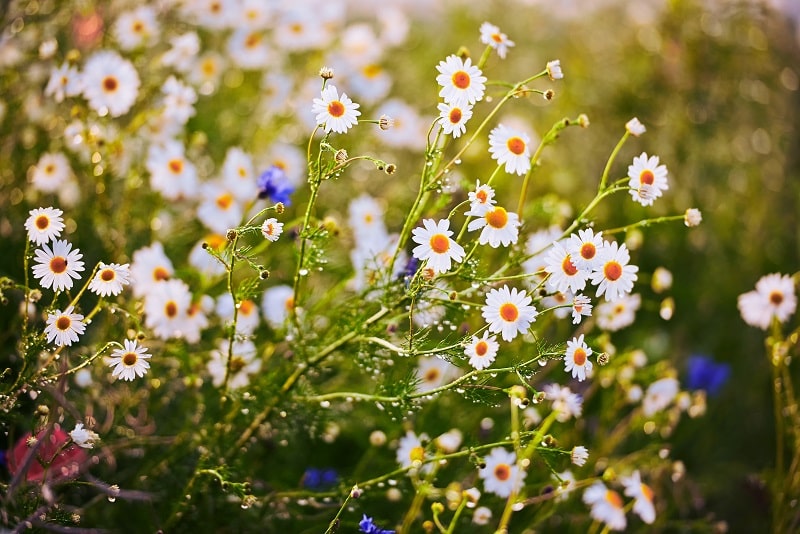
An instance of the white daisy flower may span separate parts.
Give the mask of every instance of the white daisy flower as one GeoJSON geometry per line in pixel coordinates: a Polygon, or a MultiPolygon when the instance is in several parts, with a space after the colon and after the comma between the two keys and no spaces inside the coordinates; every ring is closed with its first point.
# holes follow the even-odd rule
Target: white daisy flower
{"type": "Polygon", "coordinates": [[[440,73],[435,80],[442,88],[439,93],[446,103],[460,106],[473,105],[483,98],[487,79],[477,67],[472,65],[471,58],[462,59],[455,55],[451,55],[437,65],[437,69],[440,73]]]}
{"type": "Polygon", "coordinates": [[[608,489],[603,483],[598,481],[585,490],[583,495],[583,499],[586,504],[591,506],[591,515],[595,520],[605,523],[610,530],[615,530],[620,531],[625,529],[627,524],[624,508],[624,503],[622,497],[615,491],[608,489]]]}
{"type": "Polygon", "coordinates": [[[107,50],[102,50],[93,54],[87,61],[83,70],[83,95],[88,100],[89,106],[101,116],[108,114],[112,117],[118,117],[128,112],[136,101],[140,84],[140,78],[132,63],[115,52],[107,50]]]}
{"type": "Polygon", "coordinates": [[[472,108],[468,105],[463,106],[444,103],[439,103],[438,108],[440,112],[439,118],[439,122],[442,126],[443,132],[447,135],[452,135],[456,139],[466,132],[466,123],[472,116],[472,108]]]}
{"type": "Polygon", "coordinates": [[[613,241],[604,250],[601,261],[591,274],[591,282],[597,286],[596,296],[605,295],[606,300],[614,302],[631,291],[634,283],[637,279],[638,266],[628,264],[630,256],[625,244],[619,245],[613,241]]]}
{"type": "Polygon", "coordinates": [[[584,446],[575,446],[571,451],[570,457],[573,464],[580,467],[584,465],[589,457],[589,453],[588,449],[584,446]]]}
{"type": "Polygon", "coordinates": [[[55,310],[53,313],[49,314],[46,320],[46,327],[44,331],[48,343],[54,343],[59,346],[71,346],[72,343],[78,341],[78,336],[84,333],[86,326],[83,322],[84,315],[73,313],[73,307],[69,306],[63,313],[59,310],[55,310]]]}
{"type": "Polygon", "coordinates": [[[552,401],[552,409],[557,412],[556,419],[560,422],[565,422],[573,417],[577,419],[582,413],[582,398],[578,395],[574,393],[567,387],[562,387],[556,384],[550,384],[543,388],[547,399],[552,401]]]}
{"type": "Polygon", "coordinates": [[[363,193],[350,202],[348,209],[348,223],[351,229],[358,248],[365,247],[370,250],[376,248],[383,248],[383,244],[388,238],[388,232],[384,222],[384,208],[380,202],[366,193],[363,193]]]}
{"type": "Polygon", "coordinates": [[[65,227],[62,216],[62,210],[51,207],[45,208],[37,208],[29,211],[29,216],[24,224],[28,234],[28,239],[37,245],[42,245],[60,236],[61,232],[65,227]]]}
{"type": "Polygon", "coordinates": [[[174,76],[169,76],[162,86],[161,91],[164,96],[162,100],[163,112],[167,120],[171,120],[183,125],[196,113],[194,106],[197,100],[197,94],[193,88],[183,83],[174,76]]]}
{"type": "MultiPolygon", "coordinates": [[[[240,335],[251,335],[260,323],[260,319],[259,308],[256,302],[250,299],[243,299],[238,303],[237,322],[236,333],[240,335]]],[[[230,294],[226,292],[218,297],[215,307],[215,313],[224,321],[233,321],[234,309],[233,299],[230,294]]]]}
{"type": "Polygon", "coordinates": [[[483,216],[488,211],[492,209],[492,207],[496,202],[494,199],[495,193],[494,189],[487,184],[480,185],[480,181],[477,181],[475,191],[470,191],[468,194],[468,199],[470,202],[470,212],[475,213],[479,216],[483,216]]]}
{"type": "Polygon", "coordinates": [[[473,335],[470,341],[466,346],[464,351],[469,360],[469,364],[479,371],[488,367],[494,362],[499,348],[499,344],[496,340],[496,336],[489,336],[488,330],[484,332],[481,338],[473,335]]]}
{"type": "MultiPolygon", "coordinates": [[[[228,388],[233,389],[239,389],[250,385],[250,377],[261,370],[261,360],[257,356],[257,348],[251,340],[235,340],[233,346],[233,350],[230,362],[230,375],[228,379],[228,388]]],[[[221,387],[225,380],[225,376],[228,370],[229,340],[220,340],[216,349],[210,352],[211,358],[207,364],[207,369],[212,378],[212,382],[215,387],[221,387]]]]}
{"type": "Polygon", "coordinates": [[[119,348],[114,350],[109,358],[106,359],[106,364],[110,367],[115,367],[112,371],[112,377],[117,377],[122,380],[131,381],[138,377],[143,377],[147,372],[151,365],[146,361],[152,356],[147,353],[147,348],[139,345],[136,340],[129,340],[127,339],[123,341],[123,348],[119,348]]]}
{"type": "Polygon", "coordinates": [[[563,74],[560,63],[560,59],[549,61],[546,65],[546,69],[549,77],[552,81],[563,79],[563,74]]]}
{"type": "Polygon", "coordinates": [[[489,137],[489,142],[490,146],[489,151],[494,159],[498,161],[498,165],[505,165],[505,171],[510,174],[514,173],[521,176],[528,172],[531,164],[530,160],[531,158],[529,148],[530,138],[526,133],[514,130],[502,124],[500,124],[491,131],[489,137]]]}
{"type": "Polygon", "coordinates": [[[550,250],[552,243],[560,238],[562,231],[558,226],[554,225],[546,229],[539,230],[530,235],[527,240],[525,246],[525,251],[530,257],[522,263],[522,267],[525,273],[531,274],[538,273],[537,276],[528,278],[529,284],[532,288],[536,288],[538,285],[547,274],[545,271],[546,262],[545,260],[550,250]]]}
{"type": "Polygon", "coordinates": [[[174,268],[170,259],[166,256],[162,244],[156,241],[149,246],[140,248],[133,253],[130,269],[133,286],[134,297],[141,298],[157,289],[159,283],[171,279],[174,274],[174,268]]]}
{"type": "Polygon", "coordinates": [[[227,244],[227,240],[225,236],[220,234],[211,233],[203,237],[195,243],[190,252],[188,258],[189,264],[203,276],[209,278],[214,278],[227,272],[225,266],[210,253],[211,249],[221,254],[227,244]]]}
{"type": "Polygon", "coordinates": [[[130,271],[129,264],[119,264],[115,263],[107,264],[101,262],[95,276],[89,284],[89,290],[103,297],[111,295],[119,295],[123,290],[123,286],[130,284],[130,271]]]}
{"type": "Polygon", "coordinates": [[[198,34],[194,32],[185,33],[171,38],[170,41],[171,48],[162,55],[161,62],[164,66],[172,67],[181,72],[186,72],[190,70],[200,50],[200,40],[198,34]]]}
{"type": "Polygon", "coordinates": [[[354,103],[344,92],[340,97],[335,86],[329,85],[321,92],[321,98],[315,98],[313,101],[312,112],[316,114],[316,120],[317,124],[323,126],[326,133],[333,131],[339,133],[344,133],[358,122],[357,118],[361,113],[358,109],[360,104],[354,103]]]}
{"type": "Polygon", "coordinates": [[[82,79],[77,67],[64,63],[60,67],[52,69],[50,77],[44,91],[44,96],[52,96],[55,101],[59,103],[63,101],[65,97],[72,97],[80,95],[82,91],[82,79]]]}
{"type": "Polygon", "coordinates": [[[592,354],[592,350],[584,341],[584,333],[579,336],[567,342],[567,350],[564,358],[565,362],[565,371],[572,374],[572,378],[577,378],[579,382],[585,380],[587,374],[591,373],[593,366],[588,357],[592,354]]]}
{"type": "Polygon", "coordinates": [[[236,30],[230,37],[227,44],[228,57],[231,58],[232,62],[243,69],[252,70],[262,69],[275,62],[275,55],[269,41],[264,33],[260,30],[242,28],[236,30]]]}
{"type": "Polygon", "coordinates": [[[194,198],[198,190],[198,177],[195,165],[186,158],[184,146],[180,141],[172,140],[161,145],[150,145],[145,166],[150,174],[150,184],[153,189],[161,193],[164,198],[171,201],[194,198]]]}
{"type": "MultiPolygon", "coordinates": [[[[457,428],[452,428],[452,429],[438,436],[434,441],[435,444],[438,449],[446,454],[451,454],[457,452],[463,441],[463,433],[457,428]]],[[[472,488],[473,492],[478,494],[471,499],[476,503],[480,496],[480,492],[476,488],[472,488]]]]}
{"type": "Polygon", "coordinates": [[[640,471],[635,470],[630,477],[621,476],[619,480],[625,489],[624,494],[635,499],[634,503],[633,510],[645,523],[651,524],[655,521],[656,513],[653,501],[654,497],[654,493],[651,487],[641,481],[640,471]]]}
{"type": "Polygon", "coordinates": [[[225,182],[215,181],[203,183],[200,187],[200,204],[197,209],[197,217],[208,229],[215,233],[224,234],[227,230],[238,226],[242,220],[244,213],[244,206],[237,200],[233,191],[225,182]]]}
{"type": "Polygon", "coordinates": [[[649,417],[664,409],[677,397],[680,387],[678,380],[674,378],[669,377],[658,380],[650,384],[642,401],[642,414],[649,417]]]}
{"type": "Polygon", "coordinates": [[[265,291],[262,298],[261,309],[265,319],[272,328],[281,328],[284,324],[294,306],[294,292],[292,287],[287,285],[278,285],[270,288],[265,291]]]}
{"type": "Polygon", "coordinates": [[[73,279],[80,279],[79,272],[84,270],[84,262],[79,260],[83,257],[78,248],[72,251],[72,245],[65,240],[54,240],[52,246],[52,250],[48,244],[43,244],[40,249],[35,250],[35,264],[32,269],[34,278],[39,279],[42,287],[51,288],[55,291],[72,289],[73,279]]]}
{"type": "Polygon", "coordinates": [[[255,172],[251,156],[239,147],[229,147],[226,153],[222,168],[222,180],[226,187],[230,189],[238,200],[242,202],[246,202],[251,200],[257,196],[258,192],[257,178],[255,172]]]}
{"type": "Polygon", "coordinates": [[[461,262],[465,256],[465,251],[457,242],[450,238],[453,233],[449,228],[450,222],[447,218],[437,222],[432,219],[423,219],[423,228],[415,228],[412,232],[412,240],[419,244],[412,251],[413,256],[422,261],[427,261],[427,267],[431,268],[436,274],[447,272],[451,267],[452,261],[461,262]]]}
{"type": "Polygon", "coordinates": [[[658,164],[660,161],[658,156],[648,156],[644,151],[638,156],[633,158],[633,162],[628,168],[628,174],[629,180],[628,184],[632,198],[643,206],[652,206],[654,199],[661,197],[662,192],[669,189],[667,178],[668,172],[666,166],[658,164]]]}
{"type": "Polygon", "coordinates": [[[479,476],[483,481],[485,491],[489,493],[493,493],[503,498],[507,498],[514,490],[518,491],[523,485],[528,472],[520,471],[516,464],[517,458],[515,453],[507,451],[501,447],[494,447],[484,459],[485,467],[479,471],[479,476]]]}
{"type": "MultiPolygon", "coordinates": [[[[492,248],[497,248],[502,245],[506,247],[517,242],[518,238],[518,231],[521,224],[517,214],[512,212],[508,212],[502,207],[498,206],[494,206],[477,218],[469,223],[468,230],[473,231],[482,228],[479,238],[479,244],[489,244],[492,248]]],[[[467,212],[466,215],[475,215],[485,210],[481,208],[476,212],[467,212]]]]}
{"type": "Polygon", "coordinates": [[[572,314],[573,324],[579,324],[584,316],[591,317],[593,307],[589,298],[589,297],[579,294],[574,296],[572,306],[572,314]]]}
{"type": "Polygon", "coordinates": [[[791,276],[778,273],[773,273],[764,276],[757,282],[755,290],[743,294],[738,297],[738,308],[742,317],[746,323],[764,330],[768,329],[774,318],[783,323],[796,311],[797,301],[793,279],[791,276]]]}
{"type": "Polygon", "coordinates": [[[505,33],[500,32],[499,27],[496,26],[488,22],[484,22],[480,27],[480,39],[481,43],[485,44],[497,51],[498,56],[502,59],[504,59],[509,48],[515,46],[515,43],[509,39],[505,33]]]}
{"type": "Polygon", "coordinates": [[[577,268],[590,271],[596,267],[601,258],[601,253],[607,244],[602,237],[602,232],[595,233],[590,227],[586,229],[579,230],[577,235],[571,234],[565,246],[566,250],[570,253],[572,262],[577,268]]]}
{"type": "Polygon", "coordinates": [[[459,368],[441,358],[434,356],[429,357],[420,357],[416,371],[416,375],[420,381],[417,387],[417,391],[422,393],[431,391],[442,386],[452,377],[457,376],[460,372],[459,368]]]}
{"type": "Polygon", "coordinates": [[[493,515],[491,509],[485,506],[481,506],[476,508],[473,514],[473,523],[480,525],[487,525],[491,520],[493,515]]]}
{"type": "Polygon", "coordinates": [[[482,308],[482,315],[489,325],[489,332],[496,333],[501,333],[502,338],[506,341],[512,341],[518,334],[527,332],[532,322],[534,322],[538,313],[535,307],[530,305],[532,299],[524,290],[510,289],[505,285],[499,289],[493,289],[486,295],[486,303],[482,308]]]}
{"type": "Polygon", "coordinates": [[[637,119],[639,118],[634,117],[627,122],[625,126],[626,130],[632,135],[637,137],[641,135],[646,132],[646,127],[637,119]]]}
{"type": "Polygon", "coordinates": [[[553,244],[545,259],[545,271],[551,274],[548,280],[548,286],[556,291],[564,292],[570,291],[574,294],[580,292],[585,288],[587,280],[589,276],[589,272],[576,266],[572,260],[572,255],[566,250],[562,244],[556,241],[553,244]]]}
{"type": "Polygon", "coordinates": [[[76,423],[75,428],[68,433],[73,442],[80,447],[89,449],[93,448],[96,443],[100,441],[100,438],[98,434],[91,430],[85,429],[83,423],[76,423]]]}
{"type": "Polygon", "coordinates": [[[598,305],[595,313],[597,320],[598,327],[607,331],[617,331],[630,325],[634,322],[636,312],[639,308],[641,304],[641,298],[639,294],[624,295],[612,302],[603,302],[598,305]]]}
{"type": "Polygon", "coordinates": [[[155,11],[152,7],[146,6],[141,6],[130,11],[123,12],[118,18],[116,22],[113,26],[112,30],[122,50],[132,50],[138,47],[151,44],[158,35],[159,31],[159,26],[155,11]]]}
{"type": "Polygon", "coordinates": [[[170,279],[159,283],[157,287],[146,295],[144,301],[145,325],[152,330],[155,335],[161,339],[184,338],[188,330],[187,326],[187,316],[191,303],[191,293],[189,287],[183,281],[176,279],[170,279]]]}
{"type": "Polygon", "coordinates": [[[272,242],[276,242],[282,233],[284,224],[279,222],[276,218],[267,218],[263,223],[261,228],[261,232],[264,238],[272,242]]]}
{"type": "Polygon", "coordinates": [[[406,468],[413,466],[416,462],[420,467],[422,472],[428,472],[432,469],[433,464],[429,463],[422,466],[425,456],[425,451],[422,445],[423,440],[428,441],[428,436],[424,433],[418,436],[413,432],[409,430],[399,441],[396,453],[396,460],[401,467],[406,468]]]}
{"type": "Polygon", "coordinates": [[[41,156],[35,167],[31,168],[31,179],[33,187],[43,192],[48,193],[58,192],[72,175],[72,170],[66,156],[62,153],[46,153],[41,156]]]}

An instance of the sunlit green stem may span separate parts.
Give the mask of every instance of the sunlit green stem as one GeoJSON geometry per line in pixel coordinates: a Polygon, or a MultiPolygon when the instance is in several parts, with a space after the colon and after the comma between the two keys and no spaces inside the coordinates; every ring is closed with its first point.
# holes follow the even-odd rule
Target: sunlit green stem
{"type": "Polygon", "coordinates": [[[642,220],[625,226],[609,229],[604,229],[602,233],[608,235],[618,233],[626,233],[635,228],[643,227],[647,227],[654,224],[667,223],[665,222],[678,221],[683,222],[686,217],[682,214],[680,215],[664,216],[642,220]]]}
{"type": "Polygon", "coordinates": [[[630,135],[627,129],[613,150],[608,159],[605,166],[601,179],[598,191],[603,191],[606,186],[606,184],[611,167],[623,145],[630,135]]]}

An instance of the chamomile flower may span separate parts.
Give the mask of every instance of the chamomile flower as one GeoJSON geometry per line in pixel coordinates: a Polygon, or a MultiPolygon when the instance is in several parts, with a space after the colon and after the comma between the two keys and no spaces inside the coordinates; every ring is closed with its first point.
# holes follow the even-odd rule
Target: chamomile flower
{"type": "Polygon", "coordinates": [[[69,432],[69,436],[75,444],[82,448],[86,448],[90,449],[94,447],[95,443],[99,442],[100,438],[98,434],[91,430],[85,429],[83,423],[77,423],[74,429],[69,432]]]}
{"type": "Polygon", "coordinates": [[[384,222],[384,208],[378,200],[365,193],[363,193],[350,202],[348,209],[348,223],[352,231],[357,247],[370,249],[383,248],[383,244],[388,238],[388,232],[384,222]]]}
{"type": "Polygon", "coordinates": [[[114,368],[112,371],[112,377],[117,377],[122,380],[131,381],[138,377],[143,377],[151,366],[147,360],[151,358],[151,355],[147,353],[147,348],[139,345],[136,340],[129,340],[127,339],[123,341],[123,347],[114,350],[111,355],[106,361],[107,365],[114,368]]]}
{"type": "Polygon", "coordinates": [[[120,294],[123,290],[123,286],[130,284],[130,271],[129,264],[119,264],[115,263],[107,264],[101,262],[97,271],[89,286],[89,290],[103,297],[111,295],[115,296],[120,294]]]}
{"type": "Polygon", "coordinates": [[[552,60],[547,63],[546,68],[549,78],[554,81],[564,78],[560,63],[560,60],[552,60]]]}
{"type": "Polygon", "coordinates": [[[496,340],[496,336],[490,336],[488,331],[484,331],[482,337],[478,337],[473,335],[470,341],[466,346],[464,351],[466,356],[469,357],[469,362],[475,369],[480,370],[487,368],[494,362],[499,348],[499,344],[496,340]]]}
{"type": "Polygon", "coordinates": [[[450,238],[453,233],[449,228],[450,221],[446,218],[437,222],[432,219],[424,219],[422,228],[415,228],[412,232],[412,240],[419,244],[412,251],[414,257],[423,261],[427,261],[427,267],[432,269],[436,273],[444,273],[450,269],[453,261],[461,262],[465,256],[465,251],[457,242],[450,238]]]}
{"type": "Polygon", "coordinates": [[[578,294],[573,297],[572,310],[572,314],[573,324],[579,324],[584,316],[591,317],[593,307],[589,298],[581,294],[578,294]]]}
{"type": "Polygon", "coordinates": [[[603,483],[598,481],[593,484],[584,492],[583,497],[584,502],[591,507],[591,515],[595,520],[605,523],[609,529],[619,531],[625,529],[627,525],[624,508],[624,503],[622,497],[615,491],[608,489],[603,483]]]}
{"type": "Polygon", "coordinates": [[[738,297],[738,308],[742,317],[747,324],[767,330],[775,317],[782,324],[796,311],[797,299],[795,292],[794,282],[791,276],[778,273],[773,273],[764,276],[757,282],[755,290],[743,294],[738,297]]]}
{"type": "Polygon", "coordinates": [[[502,33],[498,27],[488,22],[484,22],[480,27],[480,41],[495,50],[501,59],[505,58],[509,48],[515,46],[515,43],[509,39],[505,33],[502,33]]]}
{"type": "Polygon", "coordinates": [[[457,138],[466,132],[466,123],[472,116],[472,108],[468,105],[463,105],[465,106],[443,103],[439,103],[438,108],[440,112],[439,121],[445,134],[457,138]]]}
{"type": "Polygon", "coordinates": [[[587,228],[588,229],[579,230],[577,235],[571,234],[565,246],[566,250],[570,253],[572,262],[578,269],[582,269],[590,271],[595,268],[601,258],[601,254],[607,244],[602,237],[602,232],[594,233],[593,229],[587,228]]]}
{"type": "Polygon", "coordinates": [[[140,84],[140,78],[132,63],[113,51],[102,50],[93,54],[87,61],[83,70],[83,95],[88,100],[89,106],[101,116],[108,114],[112,117],[118,117],[128,112],[136,101],[140,84]]]}
{"type": "Polygon", "coordinates": [[[668,171],[665,165],[659,165],[660,161],[658,156],[648,156],[644,151],[638,156],[634,158],[632,164],[628,167],[629,187],[629,191],[634,201],[639,202],[643,206],[651,206],[656,198],[660,197],[664,191],[669,189],[667,178],[668,171]]]}
{"type": "MultiPolygon", "coordinates": [[[[483,228],[479,237],[479,244],[488,244],[495,249],[501,246],[508,246],[517,242],[520,223],[518,215],[512,212],[508,212],[502,207],[498,206],[494,206],[477,218],[469,223],[468,230],[472,231],[483,228]]],[[[478,212],[467,212],[467,215],[475,215],[484,209],[479,208],[478,212]]]]}
{"type": "Polygon", "coordinates": [[[284,225],[275,218],[267,218],[263,223],[261,228],[261,232],[265,239],[269,240],[271,242],[276,242],[279,238],[282,233],[284,225]]]}
{"type": "Polygon", "coordinates": [[[362,113],[358,110],[359,104],[355,103],[343,92],[340,97],[335,85],[329,85],[321,92],[321,98],[315,98],[313,101],[312,112],[316,114],[316,120],[317,124],[324,127],[326,133],[333,131],[339,133],[345,133],[358,122],[357,117],[362,113]]]}
{"type": "Polygon", "coordinates": [[[51,288],[55,291],[73,288],[73,279],[80,279],[79,272],[84,270],[84,262],[80,260],[83,256],[78,249],[72,250],[72,245],[65,240],[55,240],[52,244],[52,250],[48,244],[43,244],[40,249],[35,250],[35,264],[32,269],[34,278],[39,279],[42,287],[51,288]]]}
{"type": "Polygon", "coordinates": [[[61,232],[65,227],[62,216],[62,210],[51,207],[45,208],[37,208],[29,211],[29,216],[24,225],[28,233],[28,239],[37,245],[42,245],[60,236],[61,232]]]}
{"type": "Polygon", "coordinates": [[[486,295],[486,303],[482,308],[482,315],[489,325],[489,332],[496,333],[501,333],[502,338],[506,341],[512,341],[518,334],[527,332],[532,322],[534,322],[538,313],[535,307],[530,305],[532,299],[524,290],[510,289],[506,285],[499,289],[493,289],[486,295]]]}
{"type": "Polygon", "coordinates": [[[577,418],[581,416],[582,412],[582,398],[578,395],[574,393],[567,387],[562,387],[557,384],[550,384],[543,388],[547,399],[552,401],[552,409],[557,413],[556,420],[560,422],[566,422],[572,417],[577,418]]]}
{"type": "Polygon", "coordinates": [[[571,451],[570,455],[571,461],[574,465],[581,467],[585,464],[589,456],[589,450],[584,446],[575,446],[571,451]]]}
{"type": "Polygon", "coordinates": [[[122,50],[131,50],[141,46],[150,44],[158,34],[159,27],[155,11],[152,7],[146,6],[141,6],[130,11],[122,12],[113,27],[113,32],[122,50]]]}
{"type": "Polygon", "coordinates": [[[170,66],[181,72],[185,72],[190,70],[200,50],[200,40],[198,34],[194,32],[185,33],[171,38],[170,41],[171,48],[165,52],[161,59],[161,63],[165,66],[170,66]]]}
{"type": "Polygon", "coordinates": [[[462,59],[455,55],[450,55],[436,67],[440,74],[436,78],[437,83],[442,87],[438,95],[447,103],[459,106],[473,105],[483,98],[487,79],[478,68],[471,63],[471,58],[462,59]]]}
{"type": "Polygon", "coordinates": [[[479,471],[479,476],[483,481],[485,492],[492,493],[506,499],[514,490],[518,491],[522,486],[527,474],[525,471],[520,471],[516,464],[517,458],[515,453],[508,451],[501,447],[494,447],[484,459],[485,467],[479,471]]]}
{"type": "Polygon", "coordinates": [[[71,97],[78,96],[82,91],[82,79],[78,70],[75,66],[70,66],[69,63],[63,63],[60,67],[52,69],[50,77],[44,91],[44,96],[52,96],[55,101],[59,103],[63,101],[65,97],[71,97]]]}
{"type": "Polygon", "coordinates": [[[491,131],[489,137],[489,141],[491,157],[498,161],[498,165],[505,165],[505,171],[510,174],[524,175],[530,168],[531,162],[530,149],[529,151],[530,138],[526,133],[515,130],[500,124],[491,131]]]}
{"type": "Polygon", "coordinates": [[[545,259],[545,271],[549,273],[548,286],[556,291],[577,293],[585,288],[589,272],[576,266],[572,260],[572,255],[564,247],[561,243],[556,241],[553,244],[545,259]]]}
{"type": "Polygon", "coordinates": [[[228,363],[229,345],[229,340],[219,340],[217,349],[210,352],[211,359],[207,362],[207,369],[212,378],[212,384],[216,387],[220,387],[224,384],[226,375],[230,368],[230,375],[228,379],[228,388],[237,389],[250,385],[250,376],[258,373],[261,369],[261,359],[257,357],[258,353],[256,346],[251,340],[236,340],[233,344],[230,364],[228,363]]]}
{"type": "Polygon", "coordinates": [[[567,350],[564,358],[565,362],[565,371],[572,374],[572,378],[577,378],[579,382],[585,380],[588,373],[591,373],[593,366],[588,357],[592,354],[592,350],[584,341],[584,335],[582,335],[567,342],[567,350]]]}
{"type": "Polygon", "coordinates": [[[262,298],[261,307],[262,312],[268,324],[273,328],[279,328],[283,326],[290,313],[294,307],[294,292],[292,287],[287,285],[278,285],[270,288],[265,291],[262,298]]]}
{"type": "Polygon", "coordinates": [[[609,331],[616,331],[631,325],[635,319],[635,315],[641,304],[641,298],[639,294],[625,295],[612,302],[603,302],[598,305],[596,310],[597,324],[601,329],[609,331]]]}
{"type": "Polygon", "coordinates": [[[38,190],[47,193],[59,192],[72,175],[72,170],[66,156],[62,153],[58,152],[56,153],[47,153],[42,155],[35,166],[31,170],[31,179],[33,187],[38,190]]]}
{"type": "Polygon", "coordinates": [[[493,188],[487,184],[480,185],[480,181],[477,181],[475,190],[468,193],[468,199],[470,202],[470,212],[474,213],[478,216],[483,216],[487,211],[491,210],[496,201],[494,200],[495,192],[493,188]]]}
{"type": "Polygon", "coordinates": [[[228,41],[227,46],[228,57],[237,65],[243,69],[252,70],[262,69],[268,66],[275,61],[275,54],[273,49],[264,32],[260,30],[241,28],[233,32],[228,41]]]}
{"type": "Polygon", "coordinates": [[[626,123],[625,127],[628,133],[637,137],[641,135],[646,132],[646,128],[635,116],[626,123]]]}
{"type": "Polygon", "coordinates": [[[135,251],[132,256],[132,261],[130,269],[133,283],[133,293],[135,297],[140,298],[156,290],[161,282],[168,280],[173,277],[174,271],[173,264],[165,252],[162,244],[157,241],[148,246],[143,247],[135,251]]]}
{"type": "Polygon", "coordinates": [[[200,186],[200,203],[197,209],[197,216],[210,231],[224,235],[229,228],[234,228],[240,224],[244,213],[244,206],[237,200],[234,192],[227,182],[216,180],[211,182],[206,182],[200,186]]]}
{"type": "Polygon", "coordinates": [[[633,510],[646,524],[652,524],[655,520],[656,513],[653,501],[654,493],[651,487],[641,481],[640,471],[635,470],[630,477],[620,476],[620,482],[625,488],[624,493],[626,496],[634,498],[633,510]]]}
{"type": "Polygon", "coordinates": [[[621,298],[632,290],[633,284],[637,279],[638,266],[628,264],[630,256],[625,244],[619,245],[614,241],[606,247],[602,255],[602,259],[591,274],[591,282],[597,286],[596,296],[604,295],[607,300],[612,302],[621,298]]]}
{"type": "MultiPolygon", "coordinates": [[[[418,436],[413,432],[409,430],[399,441],[396,453],[396,458],[401,467],[405,468],[413,466],[416,462],[420,467],[425,458],[425,451],[421,441],[429,441],[428,436],[424,433],[418,436]]],[[[425,472],[430,471],[432,464],[426,464],[421,471],[425,472]]]]}
{"type": "Polygon", "coordinates": [[[678,395],[680,388],[678,380],[671,377],[667,377],[658,380],[650,384],[642,401],[642,414],[649,417],[666,408],[678,395]]]}
{"type": "Polygon", "coordinates": [[[440,387],[449,379],[459,373],[459,368],[445,360],[435,356],[425,357],[420,358],[416,371],[416,375],[420,381],[417,387],[417,391],[424,393],[440,387]]]}
{"type": "Polygon", "coordinates": [[[52,313],[48,315],[44,332],[47,338],[47,343],[54,343],[59,346],[71,346],[71,344],[78,341],[78,337],[84,333],[86,326],[83,322],[84,315],[73,313],[73,307],[69,306],[63,313],[59,310],[56,310],[52,313]]]}
{"type": "Polygon", "coordinates": [[[192,296],[189,288],[183,281],[176,279],[171,279],[159,283],[158,287],[146,295],[144,301],[145,325],[152,330],[155,335],[161,339],[184,338],[189,330],[187,322],[187,316],[191,303],[192,296]]]}
{"type": "Polygon", "coordinates": [[[172,140],[162,145],[150,145],[145,166],[150,174],[150,184],[153,190],[160,192],[164,198],[172,201],[194,197],[198,190],[198,176],[196,166],[186,157],[184,145],[178,141],[172,140]]]}

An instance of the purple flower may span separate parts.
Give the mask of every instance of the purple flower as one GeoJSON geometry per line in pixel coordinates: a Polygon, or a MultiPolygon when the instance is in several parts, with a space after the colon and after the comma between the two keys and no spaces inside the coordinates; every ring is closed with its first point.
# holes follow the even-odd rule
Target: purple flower
{"type": "Polygon", "coordinates": [[[330,468],[322,469],[311,467],[306,469],[302,479],[303,486],[312,489],[323,489],[328,488],[337,484],[339,479],[338,474],[334,469],[330,468]]]}
{"type": "Polygon", "coordinates": [[[363,514],[363,518],[359,523],[359,528],[362,533],[369,534],[395,534],[395,530],[385,530],[378,527],[373,523],[373,519],[363,514]]]}
{"type": "Polygon", "coordinates": [[[277,166],[272,165],[258,177],[257,183],[259,191],[258,198],[268,198],[276,203],[281,202],[287,206],[291,205],[289,196],[295,191],[294,187],[290,184],[284,170],[277,166]]]}
{"type": "Polygon", "coordinates": [[[693,355],[689,357],[687,367],[688,375],[687,384],[689,389],[694,390],[702,389],[707,391],[710,396],[715,396],[721,389],[729,377],[731,370],[730,364],[724,363],[718,363],[708,356],[702,355],[693,355]]]}

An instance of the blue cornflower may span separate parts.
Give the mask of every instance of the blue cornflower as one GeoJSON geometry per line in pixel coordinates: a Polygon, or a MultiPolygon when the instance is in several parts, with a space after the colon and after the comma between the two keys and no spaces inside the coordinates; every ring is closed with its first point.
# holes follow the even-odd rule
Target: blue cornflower
{"type": "Polygon", "coordinates": [[[702,389],[707,391],[710,396],[715,396],[720,390],[728,379],[731,371],[730,365],[726,363],[718,363],[708,356],[702,355],[694,355],[689,357],[687,367],[688,375],[687,384],[689,389],[694,390],[702,389]]]}
{"type": "Polygon", "coordinates": [[[359,528],[362,533],[369,534],[395,534],[395,530],[385,530],[378,527],[373,523],[373,519],[363,514],[363,518],[359,523],[359,528]]]}
{"type": "Polygon", "coordinates": [[[284,170],[275,165],[272,165],[260,175],[257,181],[258,190],[258,198],[268,198],[276,203],[281,202],[287,206],[290,205],[290,196],[296,189],[290,184],[284,170]]]}
{"type": "Polygon", "coordinates": [[[304,486],[310,489],[323,489],[328,488],[337,484],[339,479],[338,474],[335,469],[329,468],[321,469],[312,467],[306,468],[306,470],[302,478],[303,487],[304,486]]]}

